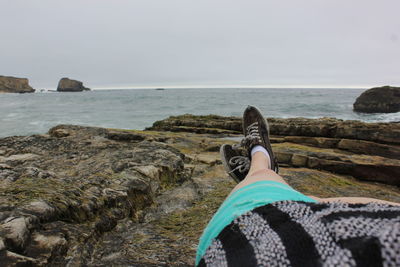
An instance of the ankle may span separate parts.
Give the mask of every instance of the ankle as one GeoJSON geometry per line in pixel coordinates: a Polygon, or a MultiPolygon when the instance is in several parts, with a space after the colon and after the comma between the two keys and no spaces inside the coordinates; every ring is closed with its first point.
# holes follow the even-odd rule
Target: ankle
{"type": "Polygon", "coordinates": [[[274,172],[274,171],[268,168],[264,168],[266,169],[259,169],[248,173],[248,176],[247,174],[246,179],[248,178],[259,177],[259,175],[261,175],[266,173],[268,174],[272,172],[273,174],[274,172]]]}
{"type": "Polygon", "coordinates": [[[267,163],[267,168],[269,168],[270,169],[272,164],[271,163],[271,158],[267,150],[263,147],[259,145],[257,145],[251,149],[251,155],[252,161],[255,157],[255,155],[257,155],[256,157],[262,159],[264,159],[267,163]]]}

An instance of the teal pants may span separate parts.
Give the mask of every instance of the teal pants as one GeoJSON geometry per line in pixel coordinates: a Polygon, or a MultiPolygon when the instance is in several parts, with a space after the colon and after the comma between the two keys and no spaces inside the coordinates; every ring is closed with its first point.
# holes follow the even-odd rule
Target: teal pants
{"type": "Polygon", "coordinates": [[[316,201],[306,196],[287,185],[279,182],[269,181],[259,181],[246,186],[239,189],[230,195],[222,204],[218,210],[214,215],[203,232],[198,246],[196,258],[196,266],[205,253],[207,249],[211,244],[214,238],[216,238],[220,232],[236,218],[241,215],[258,207],[278,201],[289,200],[311,202],[316,202],[316,201]]]}

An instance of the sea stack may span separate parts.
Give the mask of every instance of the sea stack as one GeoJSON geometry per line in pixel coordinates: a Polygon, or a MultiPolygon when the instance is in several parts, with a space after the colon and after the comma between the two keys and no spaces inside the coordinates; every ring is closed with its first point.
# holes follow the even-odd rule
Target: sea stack
{"type": "Polygon", "coordinates": [[[84,87],[82,82],[75,80],[74,80],[67,78],[63,78],[59,81],[57,89],[58,92],[75,92],[90,91],[90,88],[88,88],[84,87]]]}
{"type": "Polygon", "coordinates": [[[21,78],[6,76],[0,76],[0,93],[32,93],[36,91],[29,84],[29,80],[26,78],[21,78]]]}
{"type": "Polygon", "coordinates": [[[382,87],[378,87],[372,88],[364,92],[358,97],[353,105],[354,111],[366,113],[394,113],[400,111],[400,87],[384,86],[382,87]]]}

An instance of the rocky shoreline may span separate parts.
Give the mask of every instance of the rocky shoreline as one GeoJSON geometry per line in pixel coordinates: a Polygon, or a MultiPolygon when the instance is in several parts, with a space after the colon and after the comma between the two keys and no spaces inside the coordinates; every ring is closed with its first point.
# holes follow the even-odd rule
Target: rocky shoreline
{"type": "MultiPolygon", "coordinates": [[[[47,134],[22,137],[0,138],[0,262],[5,265],[38,266],[51,265],[92,266],[128,265],[148,266],[153,265],[165,265],[182,266],[193,265],[197,241],[205,225],[234,185],[224,172],[219,157],[218,148],[223,143],[233,143],[240,137],[241,123],[239,118],[234,117],[181,115],[156,122],[152,127],[144,131],[110,129],[69,125],[60,125],[50,129],[47,134]]],[[[323,197],[350,196],[365,196],[400,202],[400,123],[366,123],[325,118],[319,120],[297,118],[293,119],[269,119],[273,146],[281,166],[281,175],[295,188],[305,193],[323,197]]]]}

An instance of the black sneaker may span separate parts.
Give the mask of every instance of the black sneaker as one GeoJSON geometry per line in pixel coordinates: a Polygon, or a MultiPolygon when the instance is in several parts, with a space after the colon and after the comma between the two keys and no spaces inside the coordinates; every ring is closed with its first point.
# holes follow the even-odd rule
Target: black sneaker
{"type": "Polygon", "coordinates": [[[220,151],[221,159],[226,171],[235,181],[239,183],[240,182],[246,177],[250,168],[250,160],[248,157],[242,156],[238,150],[232,148],[232,146],[227,144],[225,144],[221,146],[220,151]]]}
{"type": "Polygon", "coordinates": [[[278,163],[273,153],[269,138],[269,130],[267,121],[264,118],[261,113],[256,107],[252,106],[248,106],[244,112],[243,117],[243,129],[245,137],[241,143],[247,150],[250,158],[251,150],[254,146],[259,145],[263,147],[268,151],[271,161],[271,169],[278,173],[279,169],[278,163]]]}

